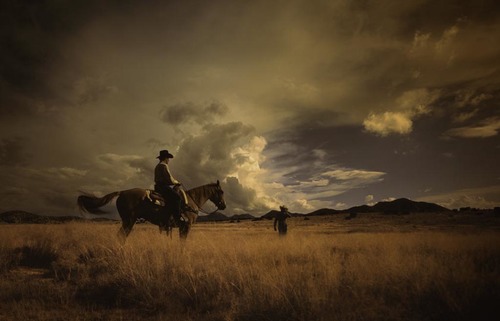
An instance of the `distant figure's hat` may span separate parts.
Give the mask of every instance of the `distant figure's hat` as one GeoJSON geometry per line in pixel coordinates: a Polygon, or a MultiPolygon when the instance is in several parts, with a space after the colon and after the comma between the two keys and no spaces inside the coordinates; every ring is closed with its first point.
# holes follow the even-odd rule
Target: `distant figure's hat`
{"type": "Polygon", "coordinates": [[[174,158],[174,156],[167,151],[169,150],[161,150],[159,156],[155,157],[159,159],[174,158]]]}

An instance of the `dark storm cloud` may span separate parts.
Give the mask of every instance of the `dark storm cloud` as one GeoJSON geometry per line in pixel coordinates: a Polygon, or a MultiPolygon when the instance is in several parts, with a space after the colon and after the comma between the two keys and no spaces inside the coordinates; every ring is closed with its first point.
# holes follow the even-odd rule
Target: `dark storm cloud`
{"type": "Polygon", "coordinates": [[[80,80],[74,85],[73,89],[76,97],[75,102],[80,105],[96,103],[103,98],[113,93],[113,91],[116,91],[116,88],[105,83],[102,79],[97,79],[85,78],[80,80]]]}
{"type": "Polygon", "coordinates": [[[178,125],[190,122],[195,122],[196,124],[203,125],[213,122],[217,118],[226,114],[229,108],[224,103],[218,102],[214,102],[204,105],[198,105],[191,102],[167,106],[162,109],[161,114],[161,119],[168,124],[178,125]]]}
{"type": "Polygon", "coordinates": [[[2,209],[20,209],[37,212],[43,214],[67,214],[72,213],[75,207],[74,200],[86,174],[84,171],[68,168],[54,168],[40,169],[33,166],[17,166],[13,167],[0,167],[0,173],[3,183],[0,187],[0,201],[2,209]]]}
{"type": "Polygon", "coordinates": [[[1,98],[0,102],[1,106],[0,112],[4,115],[15,114],[21,114],[25,116],[27,112],[36,112],[37,102],[50,100],[59,95],[50,86],[48,79],[54,66],[65,61],[60,50],[66,38],[71,37],[73,32],[83,25],[94,10],[104,6],[97,1],[8,1],[2,1],[0,12],[1,25],[0,44],[2,48],[0,55],[1,72],[0,77],[1,98]]]}
{"type": "Polygon", "coordinates": [[[142,157],[133,155],[120,155],[108,153],[107,154],[99,155],[97,158],[98,162],[102,164],[107,167],[107,166],[112,167],[116,166],[117,167],[121,167],[125,166],[133,170],[137,171],[152,172],[150,161],[146,157],[142,157]]]}
{"type": "Polygon", "coordinates": [[[74,193],[66,193],[63,191],[56,191],[50,190],[52,191],[46,191],[45,195],[43,195],[44,201],[48,206],[56,208],[64,208],[71,209],[75,207],[75,197],[74,193]]]}
{"type": "Polygon", "coordinates": [[[221,179],[232,198],[227,201],[240,211],[274,208],[280,201],[287,201],[292,211],[343,204],[357,205],[367,199],[371,201],[393,197],[427,197],[452,195],[455,188],[482,198],[472,190],[489,191],[485,186],[496,186],[498,152],[482,159],[481,150],[498,151],[498,105],[500,88],[499,57],[500,14],[498,1],[359,1],[337,0],[245,1],[62,1],[50,0],[42,1],[3,1],[1,10],[0,95],[0,155],[2,208],[21,208],[30,193],[29,207],[66,212],[77,189],[100,193],[132,187],[150,187],[157,151],[165,148],[176,154],[172,164],[173,174],[189,188],[221,179]]]}

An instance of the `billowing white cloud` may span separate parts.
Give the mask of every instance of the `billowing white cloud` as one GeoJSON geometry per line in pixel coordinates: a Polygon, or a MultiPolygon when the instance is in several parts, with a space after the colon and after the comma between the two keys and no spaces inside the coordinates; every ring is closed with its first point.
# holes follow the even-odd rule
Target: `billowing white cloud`
{"type": "Polygon", "coordinates": [[[231,211],[237,214],[259,211],[263,210],[263,208],[256,205],[256,201],[257,193],[253,189],[243,186],[236,177],[228,176],[223,185],[225,192],[225,197],[227,205],[231,208],[231,211]]]}
{"type": "Polygon", "coordinates": [[[267,192],[267,186],[265,178],[267,171],[261,167],[261,164],[264,160],[263,151],[267,143],[265,138],[261,136],[253,136],[248,143],[237,147],[230,152],[229,156],[237,161],[232,171],[228,176],[238,180],[238,183],[248,190],[252,190],[253,199],[247,203],[245,210],[265,209],[276,208],[280,202],[267,192]]]}

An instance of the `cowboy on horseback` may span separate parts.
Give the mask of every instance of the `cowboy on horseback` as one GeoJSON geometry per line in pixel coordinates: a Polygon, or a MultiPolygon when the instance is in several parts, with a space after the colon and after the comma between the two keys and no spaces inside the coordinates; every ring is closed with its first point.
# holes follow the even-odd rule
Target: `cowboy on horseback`
{"type": "Polygon", "coordinates": [[[181,188],[181,183],[173,177],[169,170],[168,163],[174,156],[167,151],[169,150],[161,150],[159,156],[157,156],[159,162],[156,166],[154,172],[154,179],[155,183],[154,190],[163,196],[167,204],[167,208],[169,208],[176,223],[179,224],[181,218],[182,204],[185,203],[185,195],[181,188]],[[182,194],[184,196],[184,200],[180,198],[182,194]]]}

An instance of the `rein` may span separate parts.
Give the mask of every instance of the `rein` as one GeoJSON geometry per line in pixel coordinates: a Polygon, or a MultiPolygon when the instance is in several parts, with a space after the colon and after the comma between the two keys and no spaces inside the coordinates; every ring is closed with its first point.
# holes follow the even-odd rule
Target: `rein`
{"type": "Polygon", "coordinates": [[[218,210],[218,208],[213,211],[209,213],[205,211],[199,206],[198,206],[199,205],[195,203],[197,202],[194,203],[196,204],[198,207],[200,212],[201,212],[205,214],[210,215],[216,213],[218,210]]]}

